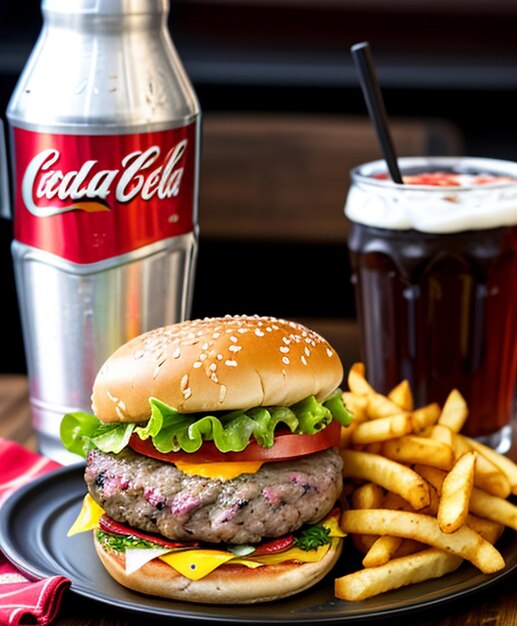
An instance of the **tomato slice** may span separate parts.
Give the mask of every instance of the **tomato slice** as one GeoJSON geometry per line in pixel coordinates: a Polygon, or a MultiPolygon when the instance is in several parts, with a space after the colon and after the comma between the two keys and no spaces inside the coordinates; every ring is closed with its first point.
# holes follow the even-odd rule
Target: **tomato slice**
{"type": "Polygon", "coordinates": [[[205,442],[199,450],[193,453],[180,452],[160,453],[153,445],[151,439],[141,440],[135,433],[130,437],[129,447],[140,454],[170,463],[174,463],[178,461],[194,463],[202,463],[256,461],[283,461],[325,450],[339,445],[340,439],[341,426],[338,421],[333,421],[320,432],[313,434],[294,434],[286,430],[276,432],[273,446],[269,448],[262,447],[253,439],[242,452],[230,452],[224,453],[218,450],[212,441],[205,442]]]}

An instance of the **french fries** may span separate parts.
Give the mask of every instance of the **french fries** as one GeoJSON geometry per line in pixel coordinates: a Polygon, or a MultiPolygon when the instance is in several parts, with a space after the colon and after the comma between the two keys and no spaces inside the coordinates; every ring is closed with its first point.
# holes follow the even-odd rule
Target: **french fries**
{"type": "Polygon", "coordinates": [[[348,510],[343,512],[341,523],[341,529],[347,533],[362,532],[375,535],[393,535],[419,541],[461,557],[471,562],[484,573],[494,573],[505,567],[504,559],[495,547],[480,536],[476,531],[465,525],[459,528],[455,533],[447,534],[440,530],[437,520],[431,516],[407,511],[398,511],[379,509],[369,510],[348,510]]]}
{"type": "Polygon", "coordinates": [[[335,580],[335,597],[349,601],[357,601],[400,587],[444,575],[458,568],[463,561],[468,561],[485,574],[497,572],[505,566],[504,558],[495,546],[505,527],[517,530],[517,507],[506,498],[517,493],[517,465],[506,457],[460,433],[468,414],[468,406],[458,390],[452,390],[442,408],[436,402],[416,409],[409,383],[404,380],[385,396],[378,393],[366,379],[364,364],[355,362],[348,375],[349,390],[342,395],[346,405],[357,412],[357,418],[341,439],[341,454],[344,464],[343,474],[350,505],[342,514],[341,527],[363,555],[363,568],[335,580]]]}

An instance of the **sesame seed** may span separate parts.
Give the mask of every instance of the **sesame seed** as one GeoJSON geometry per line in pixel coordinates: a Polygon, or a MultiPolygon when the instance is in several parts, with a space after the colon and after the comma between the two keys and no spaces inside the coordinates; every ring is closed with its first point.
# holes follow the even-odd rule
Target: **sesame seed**
{"type": "Polygon", "coordinates": [[[282,357],[282,362],[286,365],[290,364],[290,361],[288,357],[287,356],[283,356],[285,357],[282,357]]]}
{"type": "Polygon", "coordinates": [[[216,374],[214,373],[212,373],[210,377],[211,379],[214,383],[218,383],[219,381],[219,380],[216,374]]]}
{"type": "Polygon", "coordinates": [[[232,335],[233,336],[229,336],[231,337],[229,338],[231,342],[236,343],[237,343],[238,339],[238,338],[232,335]]]}
{"type": "Polygon", "coordinates": [[[202,349],[204,350],[208,350],[210,346],[211,345],[207,342],[206,342],[202,345],[202,349]]]}
{"type": "Polygon", "coordinates": [[[331,349],[328,348],[326,349],[327,355],[329,358],[333,356],[333,353],[331,349]]]}
{"type": "Polygon", "coordinates": [[[211,363],[210,363],[208,367],[209,371],[214,372],[215,372],[217,368],[217,364],[213,362],[211,363]]]}
{"type": "Polygon", "coordinates": [[[255,329],[255,335],[259,337],[261,337],[265,336],[265,333],[259,329],[255,329]]]}
{"type": "Polygon", "coordinates": [[[225,385],[221,385],[220,387],[219,394],[219,402],[221,402],[221,403],[225,400],[227,393],[227,388],[225,385]]]}
{"type": "Polygon", "coordinates": [[[115,409],[115,411],[118,417],[123,420],[125,416],[123,412],[122,411],[119,406],[116,406],[115,409]]]}
{"type": "Polygon", "coordinates": [[[286,346],[281,346],[280,348],[280,352],[284,353],[288,353],[290,350],[290,348],[286,346]]]}
{"type": "Polygon", "coordinates": [[[208,356],[207,353],[201,353],[199,357],[199,358],[201,361],[205,361],[206,360],[208,356]]]}
{"type": "Polygon", "coordinates": [[[242,346],[232,345],[227,349],[231,352],[235,352],[233,353],[239,352],[242,348],[242,346]]]}
{"type": "Polygon", "coordinates": [[[223,355],[221,354],[217,354],[216,357],[217,360],[221,361],[223,359],[223,355]]]}
{"type": "Polygon", "coordinates": [[[308,365],[307,360],[303,354],[301,357],[301,360],[303,365],[308,365]]]}
{"type": "Polygon", "coordinates": [[[187,399],[191,397],[192,395],[192,391],[190,388],[186,388],[185,390],[184,388],[183,395],[184,399],[187,399]]]}
{"type": "Polygon", "coordinates": [[[291,342],[291,340],[287,337],[283,337],[282,340],[284,344],[289,345],[291,342]]]}
{"type": "Polygon", "coordinates": [[[140,350],[140,351],[135,352],[134,357],[135,360],[137,360],[141,358],[145,355],[145,351],[140,350]]]}
{"type": "Polygon", "coordinates": [[[307,347],[305,347],[304,350],[306,356],[309,357],[311,354],[310,349],[307,347]]]}
{"type": "Polygon", "coordinates": [[[193,368],[196,369],[200,368],[202,366],[202,362],[201,361],[197,361],[193,363],[193,368]]]}
{"type": "Polygon", "coordinates": [[[115,396],[108,390],[107,393],[106,391],[108,397],[112,402],[117,403],[119,402],[119,398],[115,396]]]}
{"type": "Polygon", "coordinates": [[[237,361],[233,360],[226,360],[224,364],[230,367],[237,367],[238,364],[237,361]]]}
{"type": "Polygon", "coordinates": [[[219,332],[215,332],[212,334],[212,338],[214,339],[218,339],[221,336],[219,332]]]}
{"type": "Polygon", "coordinates": [[[188,374],[185,374],[182,378],[180,384],[180,388],[183,390],[187,389],[189,377],[188,374]]]}
{"type": "Polygon", "coordinates": [[[181,355],[181,350],[179,346],[178,346],[173,353],[173,358],[176,359],[180,357],[181,355]]]}

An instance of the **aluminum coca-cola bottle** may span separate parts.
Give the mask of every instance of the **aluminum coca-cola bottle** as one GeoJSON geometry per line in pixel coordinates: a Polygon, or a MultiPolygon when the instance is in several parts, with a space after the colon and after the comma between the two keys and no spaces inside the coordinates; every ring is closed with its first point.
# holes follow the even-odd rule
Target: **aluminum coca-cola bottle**
{"type": "Polygon", "coordinates": [[[68,411],[90,410],[90,390],[98,368],[114,349],[139,333],[189,316],[197,243],[197,208],[199,127],[200,113],[197,99],[176,52],[167,29],[168,0],[42,0],[44,23],[41,35],[20,78],[8,108],[14,175],[14,240],[12,248],[30,384],[33,421],[41,452],[62,462],[71,461],[58,439],[61,416],[68,411]]]}

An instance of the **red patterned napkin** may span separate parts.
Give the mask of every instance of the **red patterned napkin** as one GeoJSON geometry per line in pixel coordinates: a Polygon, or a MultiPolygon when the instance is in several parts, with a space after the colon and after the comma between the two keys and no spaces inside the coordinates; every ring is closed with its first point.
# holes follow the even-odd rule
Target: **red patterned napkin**
{"type": "MultiPolygon", "coordinates": [[[[51,623],[56,616],[59,609],[63,593],[70,585],[70,581],[62,576],[55,576],[35,582],[28,579],[18,571],[0,552],[0,625],[5,626],[16,626],[23,623],[34,623],[44,626],[51,623]]],[[[0,438],[0,505],[7,496],[18,488],[40,475],[61,467],[57,462],[45,458],[28,450],[17,444],[0,438]]]]}

